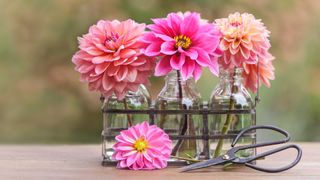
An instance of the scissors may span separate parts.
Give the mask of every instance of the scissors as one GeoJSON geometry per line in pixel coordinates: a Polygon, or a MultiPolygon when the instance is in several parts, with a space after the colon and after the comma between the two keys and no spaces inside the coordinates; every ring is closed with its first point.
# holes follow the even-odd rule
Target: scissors
{"type": "Polygon", "coordinates": [[[189,165],[182,168],[182,172],[184,172],[204,168],[211,166],[226,164],[226,163],[243,164],[248,167],[261,171],[271,173],[275,173],[284,171],[289,169],[295,166],[300,160],[302,156],[302,151],[300,147],[294,144],[283,145],[283,146],[274,149],[258,154],[247,157],[242,157],[240,158],[236,156],[236,152],[242,150],[261,147],[274,145],[279,144],[283,144],[289,141],[290,137],[289,133],[281,129],[274,126],[266,125],[261,125],[257,126],[253,126],[243,129],[236,137],[233,141],[231,145],[232,148],[223,155],[212,159],[189,165]],[[245,133],[257,129],[263,129],[272,130],[281,133],[286,137],[284,139],[275,141],[258,143],[254,144],[239,146],[235,147],[236,144],[240,137],[245,134],[245,133]],[[285,166],[278,168],[266,168],[258,166],[252,162],[255,160],[274,154],[281,151],[285,150],[287,149],[296,149],[298,153],[295,160],[291,163],[285,166]]]}

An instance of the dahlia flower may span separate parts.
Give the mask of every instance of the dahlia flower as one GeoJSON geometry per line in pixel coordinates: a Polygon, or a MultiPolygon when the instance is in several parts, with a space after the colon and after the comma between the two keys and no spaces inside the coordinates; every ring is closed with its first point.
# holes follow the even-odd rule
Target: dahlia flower
{"type": "Polygon", "coordinates": [[[251,64],[256,64],[258,59],[262,58],[266,58],[269,49],[271,45],[268,38],[270,33],[263,24],[260,19],[258,20],[251,14],[245,13],[241,14],[237,12],[229,15],[227,18],[218,19],[215,21],[220,30],[222,35],[219,47],[223,53],[223,54],[219,59],[222,66],[227,67],[241,67],[242,63],[251,64]]]}
{"type": "Polygon", "coordinates": [[[146,26],[152,31],[147,33],[142,39],[146,46],[145,51],[145,55],[154,57],[157,56],[161,56],[160,60],[156,66],[155,71],[155,76],[162,76],[167,74],[172,70],[179,70],[183,79],[185,80],[192,76],[197,80],[200,78],[202,71],[202,67],[209,67],[213,74],[218,75],[218,66],[217,61],[219,40],[220,38],[220,33],[217,27],[213,24],[208,23],[204,20],[202,20],[199,13],[189,12],[184,13],[178,12],[180,13],[171,13],[165,18],[161,18],[153,19],[153,24],[146,26]]]}
{"type": "Polygon", "coordinates": [[[158,127],[154,125],[150,125],[145,121],[144,123],[138,124],[120,132],[120,135],[116,136],[116,144],[112,147],[115,151],[112,157],[118,161],[117,168],[127,168],[135,170],[146,169],[148,170],[165,168],[167,165],[167,161],[170,157],[172,149],[171,141],[168,136],[163,130],[158,127]]]}
{"type": "MultiPolygon", "coordinates": [[[[275,58],[269,53],[268,52],[266,56],[267,57],[258,59],[259,63],[259,79],[266,87],[270,87],[270,83],[269,80],[274,80],[275,78],[274,71],[274,67],[272,63],[272,60],[275,58]]],[[[243,76],[244,80],[244,86],[254,92],[256,92],[258,87],[257,79],[258,75],[257,68],[258,64],[245,64],[244,62],[243,66],[244,70],[243,76]]]]}
{"type": "Polygon", "coordinates": [[[154,61],[140,53],[142,45],[139,40],[144,33],[145,25],[136,23],[132,20],[128,20],[120,22],[116,20],[112,21],[104,20],[100,20],[97,24],[90,27],[88,33],[78,38],[80,50],[73,55],[72,62],[76,65],[75,70],[81,74],[81,80],[89,83],[89,90],[95,91],[99,91],[107,98],[112,95],[115,94],[119,100],[123,99],[128,91],[137,91],[139,85],[148,83],[148,77],[152,74],[154,66],[154,61]]]}

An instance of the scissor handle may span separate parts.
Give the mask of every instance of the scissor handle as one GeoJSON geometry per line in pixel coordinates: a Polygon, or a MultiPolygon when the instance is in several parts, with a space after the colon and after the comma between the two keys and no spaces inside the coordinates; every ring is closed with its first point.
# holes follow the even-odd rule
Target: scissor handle
{"type": "Polygon", "coordinates": [[[231,145],[233,148],[241,137],[241,136],[246,133],[253,130],[260,129],[264,129],[273,130],[278,132],[284,135],[285,137],[284,139],[276,141],[265,142],[248,145],[243,146],[239,147],[239,149],[243,149],[254,148],[259,147],[272,145],[285,143],[289,141],[290,140],[290,136],[288,132],[284,130],[271,125],[254,125],[256,126],[251,126],[242,130],[236,137],[233,141],[231,145]]]}
{"type": "Polygon", "coordinates": [[[275,173],[284,171],[289,169],[295,166],[300,160],[302,156],[302,151],[300,147],[296,145],[292,144],[288,144],[290,145],[285,145],[269,151],[264,152],[255,156],[250,157],[244,161],[248,161],[244,163],[245,165],[254,169],[257,170],[270,173],[275,173]],[[278,168],[267,168],[261,167],[251,163],[250,162],[258,159],[262,157],[265,157],[290,148],[296,149],[298,153],[295,160],[291,163],[285,166],[278,168]]]}

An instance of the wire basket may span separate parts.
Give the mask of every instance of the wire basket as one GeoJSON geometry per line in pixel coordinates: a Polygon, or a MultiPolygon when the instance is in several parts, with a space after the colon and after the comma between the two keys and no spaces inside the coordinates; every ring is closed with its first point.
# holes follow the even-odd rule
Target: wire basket
{"type": "MultiPolygon", "coordinates": [[[[149,109],[140,110],[140,109],[135,110],[131,109],[102,109],[102,113],[115,114],[121,114],[128,115],[139,114],[148,116],[150,125],[155,124],[156,116],[159,115],[168,115],[172,114],[177,115],[196,115],[201,117],[202,125],[202,129],[200,134],[196,135],[173,135],[168,133],[171,140],[195,139],[196,140],[202,141],[203,147],[202,153],[201,155],[202,159],[210,159],[210,140],[229,139],[234,139],[240,131],[230,131],[225,135],[217,133],[213,134],[209,132],[209,116],[214,115],[242,114],[246,115],[250,115],[252,120],[252,125],[256,125],[256,107],[260,99],[259,92],[259,88],[258,88],[255,97],[254,102],[252,107],[248,109],[241,109],[233,110],[229,109],[225,110],[216,110],[209,107],[206,101],[202,102],[199,109],[168,110],[160,110],[155,108],[154,102],[150,103],[149,109]]],[[[102,166],[112,166],[116,165],[116,161],[106,158],[105,149],[106,143],[103,143],[107,140],[114,140],[116,135],[115,134],[111,135],[102,130],[102,153],[103,157],[102,166]]],[[[256,142],[256,131],[245,133],[243,137],[250,139],[252,144],[256,142]]],[[[187,161],[168,161],[168,165],[186,165],[187,161]]],[[[260,86],[259,77],[260,73],[259,70],[259,62],[257,68],[257,85],[260,86]]],[[[127,128],[117,128],[115,129],[111,129],[111,131],[119,132],[127,128]]],[[[256,150],[254,148],[253,153],[256,154],[256,150]]],[[[100,101],[104,101],[103,96],[100,101]]]]}
{"type": "MultiPolygon", "coordinates": [[[[193,139],[202,140],[204,146],[203,149],[204,150],[202,156],[206,159],[210,159],[209,144],[209,140],[226,139],[232,139],[236,137],[238,132],[236,131],[230,132],[226,135],[216,134],[209,134],[208,117],[209,115],[224,114],[249,114],[252,116],[253,124],[256,124],[256,111],[255,107],[251,109],[247,110],[218,110],[208,109],[208,102],[204,102],[199,110],[158,110],[154,108],[154,104],[152,104],[148,110],[139,110],[111,109],[103,110],[103,113],[127,114],[144,114],[149,115],[150,119],[149,123],[154,125],[156,116],[160,114],[177,114],[186,115],[184,114],[200,115],[203,122],[202,134],[198,135],[169,135],[171,140],[188,139],[193,139]]],[[[249,132],[242,137],[246,137],[252,139],[253,143],[256,141],[256,132],[249,132]]],[[[102,140],[111,140],[115,139],[115,135],[107,135],[103,130],[102,135],[102,140]]],[[[107,158],[103,155],[104,158],[102,164],[107,166],[108,165],[115,165],[115,162],[107,158]]],[[[182,161],[176,161],[174,162],[169,162],[169,165],[173,165],[186,164],[182,161]]],[[[114,129],[114,131],[120,131],[125,129],[114,129]]],[[[103,146],[106,144],[103,142],[103,146]]],[[[104,149],[106,147],[101,147],[104,149]]]]}

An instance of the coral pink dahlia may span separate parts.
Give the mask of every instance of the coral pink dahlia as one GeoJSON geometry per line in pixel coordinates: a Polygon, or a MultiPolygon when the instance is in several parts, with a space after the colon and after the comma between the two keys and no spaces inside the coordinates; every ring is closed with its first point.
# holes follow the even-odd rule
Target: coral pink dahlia
{"type": "Polygon", "coordinates": [[[220,37],[220,33],[217,27],[213,24],[207,23],[206,21],[202,20],[199,13],[189,12],[184,13],[178,12],[180,13],[172,13],[168,14],[167,18],[161,18],[153,19],[153,24],[146,26],[152,31],[147,33],[142,39],[146,46],[144,54],[148,56],[160,56],[162,57],[156,66],[155,73],[156,76],[160,76],[168,74],[172,70],[180,70],[183,79],[185,80],[192,76],[197,80],[201,77],[202,67],[209,67],[213,74],[218,75],[217,53],[220,37]]]}
{"type": "Polygon", "coordinates": [[[115,138],[117,142],[113,147],[115,151],[112,157],[118,161],[117,168],[127,168],[135,170],[146,169],[148,170],[165,168],[167,165],[167,161],[170,157],[172,149],[172,143],[167,134],[161,129],[154,125],[150,125],[146,122],[133,126],[126,130],[121,131],[119,135],[115,138]]]}
{"type": "Polygon", "coordinates": [[[225,67],[241,67],[242,63],[253,64],[257,63],[258,59],[262,58],[266,58],[268,50],[271,46],[268,38],[270,33],[261,21],[254,18],[252,14],[245,13],[241,14],[237,12],[229,15],[227,18],[218,19],[215,21],[220,30],[222,35],[219,47],[223,51],[223,55],[219,59],[221,64],[225,67]]]}
{"type": "Polygon", "coordinates": [[[261,83],[263,83],[266,87],[270,87],[270,83],[269,80],[273,80],[275,79],[274,70],[275,70],[273,65],[272,62],[274,58],[270,53],[267,53],[266,57],[258,59],[259,63],[259,66],[258,65],[258,64],[243,64],[244,72],[243,74],[244,82],[245,87],[249,89],[255,93],[259,87],[257,82],[258,74],[257,68],[259,67],[259,79],[261,83]]]}
{"type": "Polygon", "coordinates": [[[114,94],[116,95],[119,100],[123,99],[128,91],[137,91],[139,85],[148,83],[148,77],[152,74],[154,66],[154,61],[140,53],[142,45],[139,40],[144,33],[145,25],[136,23],[132,20],[128,20],[120,22],[116,20],[112,21],[105,20],[101,20],[95,25],[91,26],[88,33],[79,38],[79,46],[80,50],[73,56],[72,61],[75,65],[75,70],[81,73],[81,80],[89,83],[89,90],[100,91],[106,98],[114,94]]]}

